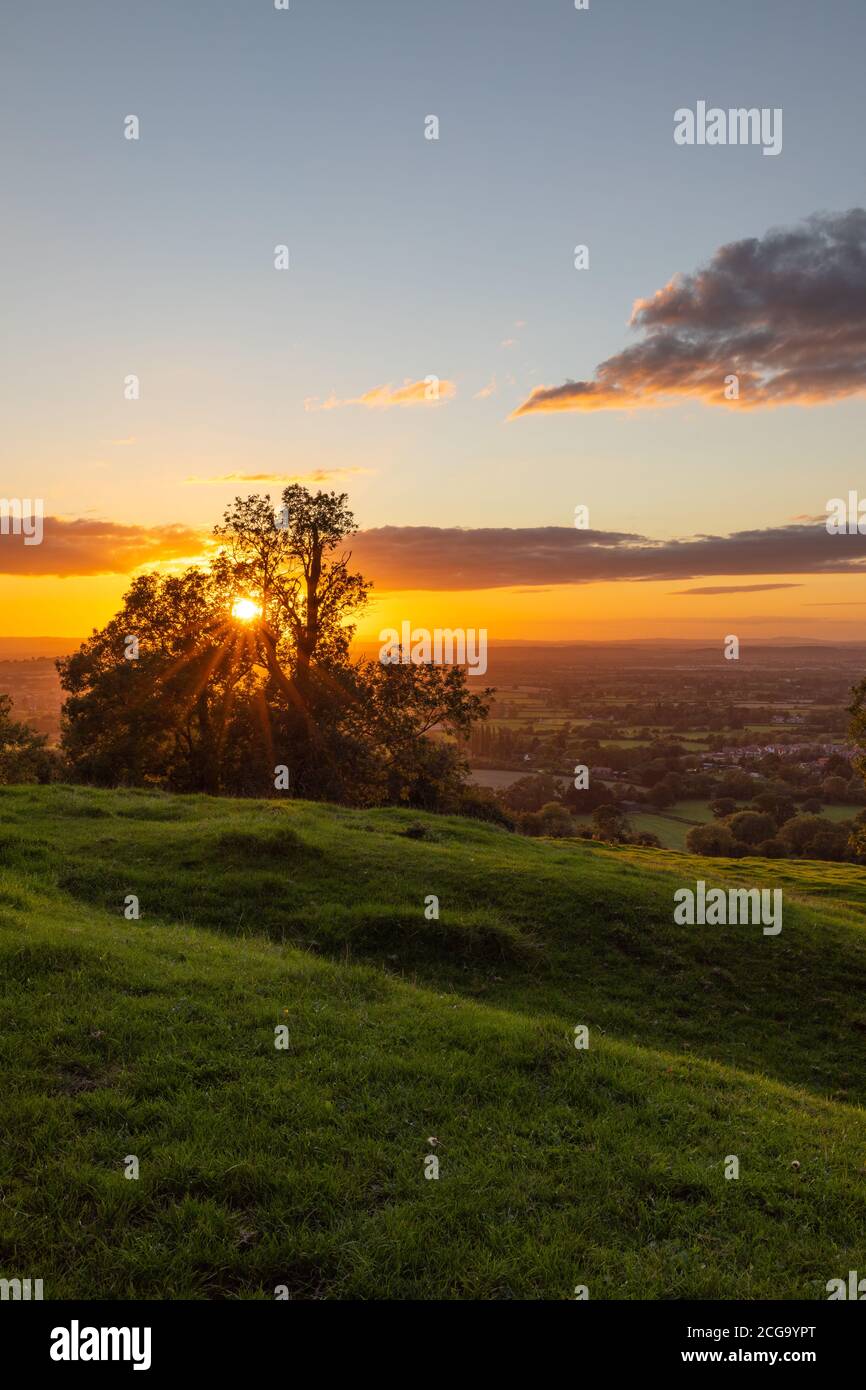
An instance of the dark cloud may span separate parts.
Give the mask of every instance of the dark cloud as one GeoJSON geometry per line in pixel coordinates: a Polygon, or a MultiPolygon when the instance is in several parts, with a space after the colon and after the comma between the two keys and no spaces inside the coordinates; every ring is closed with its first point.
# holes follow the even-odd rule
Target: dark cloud
{"type": "Polygon", "coordinates": [[[645,408],[685,397],[742,408],[788,404],[815,405],[866,391],[866,209],[856,208],[840,214],[816,214],[798,226],[722,246],[708,265],[693,274],[679,275],[651,298],[636,301],[630,326],[643,332],[644,339],[599,365],[592,380],[538,388],[513,413],[513,417],[542,411],[645,408]],[[725,378],[733,374],[739,378],[739,399],[729,402],[725,396],[725,378]]]}
{"type": "Polygon", "coordinates": [[[0,534],[0,573],[34,576],[50,575],[64,577],[130,572],[139,567],[201,554],[204,542],[200,532],[181,525],[145,527],[98,520],[44,517],[42,544],[26,546],[22,535],[0,534]]]}
{"type": "MultiPolygon", "coordinates": [[[[350,539],[353,563],[382,590],[515,588],[524,590],[557,585],[623,581],[683,581],[707,576],[832,574],[843,573],[866,575],[866,535],[830,535],[824,526],[790,524],[777,528],[658,541],[628,532],[580,530],[572,527],[486,528],[386,527],[359,532],[350,539]]],[[[69,576],[129,573],[137,568],[201,556],[211,547],[210,535],[182,525],[143,527],[101,520],[45,518],[43,544],[26,546],[22,536],[0,534],[0,574],[69,576]]],[[[732,588],[778,588],[790,585],[771,583],[732,588]]]]}
{"type": "Polygon", "coordinates": [[[824,526],[787,525],[782,527],[738,532],[730,535],[656,541],[634,534],[551,527],[514,529],[498,528],[472,529],[421,527],[387,527],[365,531],[352,538],[353,563],[383,589],[466,589],[617,581],[686,580],[705,576],[776,575],[839,573],[866,574],[866,535],[830,535],[824,526]]]}

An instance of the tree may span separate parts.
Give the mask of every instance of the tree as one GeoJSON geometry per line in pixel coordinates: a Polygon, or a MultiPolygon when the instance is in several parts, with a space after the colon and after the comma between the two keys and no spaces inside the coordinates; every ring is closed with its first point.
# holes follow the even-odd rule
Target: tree
{"type": "Polygon", "coordinates": [[[566,807],[559,802],[554,801],[546,804],[540,810],[540,815],[543,826],[542,834],[554,838],[566,838],[573,835],[573,826],[571,817],[566,807]]]}
{"type": "Polygon", "coordinates": [[[146,575],[135,580],[115,618],[57,666],[68,697],[63,710],[62,744],[78,777],[104,784],[147,783],[175,790],[272,794],[276,769],[285,766],[292,794],[362,804],[392,801],[438,809],[456,809],[466,776],[462,749],[475,721],[485,716],[491,691],[470,692],[463,667],[353,661],[349,655],[355,617],[367,600],[370,585],[351,568],[340,541],[355,527],[345,494],[315,494],[295,485],[286,488],[276,514],[268,496],[237,497],[215,532],[222,546],[208,569],[191,568],[179,576],[146,575]]]}
{"type": "Polygon", "coordinates": [[[556,779],[550,774],[540,773],[528,775],[519,779],[501,792],[501,800],[511,810],[517,812],[531,812],[540,811],[542,807],[556,797],[557,789],[556,779]]]}
{"type": "Polygon", "coordinates": [[[735,839],[749,846],[753,846],[773,836],[776,830],[776,823],[772,816],[766,813],[745,810],[736,813],[728,818],[726,823],[735,839]]]}
{"type": "Polygon", "coordinates": [[[799,815],[790,820],[778,831],[778,836],[790,854],[799,857],[838,860],[846,859],[849,853],[849,837],[852,829],[851,824],[835,823],[816,815],[799,815]]]}
{"type": "Polygon", "coordinates": [[[759,844],[757,848],[758,855],[768,858],[781,858],[785,857],[786,851],[783,843],[778,837],[770,837],[759,844]]]}
{"type": "Polygon", "coordinates": [[[838,862],[844,861],[849,855],[849,834],[847,829],[843,824],[828,822],[823,829],[814,836],[807,844],[806,853],[808,857],[838,862]]]}
{"type": "Polygon", "coordinates": [[[706,824],[692,827],[686,835],[686,848],[691,853],[713,857],[724,856],[734,857],[741,852],[741,848],[728,827],[718,822],[711,822],[706,824]]]}
{"type": "Polygon", "coordinates": [[[837,775],[825,777],[821,785],[821,792],[823,800],[828,803],[843,802],[847,799],[848,787],[847,779],[837,775]]]}
{"type": "Polygon", "coordinates": [[[677,800],[678,790],[673,779],[668,774],[652,786],[648,792],[647,799],[652,805],[659,809],[672,805],[677,800]]]}
{"type": "Polygon", "coordinates": [[[263,616],[256,630],[271,679],[291,701],[298,700],[303,711],[311,715],[311,671],[313,662],[338,664],[346,659],[355,626],[348,620],[365,605],[370,587],[359,574],[349,571],[350,552],[335,556],[336,549],[355,527],[345,494],[319,492],[314,496],[305,488],[294,483],[283,490],[281,506],[275,514],[269,495],[236,498],[213,533],[225,544],[217,562],[217,570],[231,576],[236,588],[260,602],[263,616]]]}
{"type": "Polygon", "coordinates": [[[625,813],[617,805],[606,803],[596,809],[593,813],[594,838],[603,841],[613,843],[620,843],[626,841],[631,832],[631,825],[625,813]]]}
{"type": "Polygon", "coordinates": [[[591,779],[588,786],[583,789],[576,788],[571,780],[562,795],[562,801],[574,815],[582,815],[591,813],[596,807],[610,801],[611,787],[596,779],[591,779]]]}
{"type": "Polygon", "coordinates": [[[62,687],[69,694],[62,711],[62,745],[80,779],[105,784],[157,784],[179,791],[220,791],[220,760],[239,699],[256,689],[255,652],[244,631],[230,621],[231,590],[212,575],[195,568],[177,576],[143,575],[134,580],[118,614],[71,655],[57,662],[62,687]]]}
{"type": "Polygon", "coordinates": [[[0,693],[0,785],[50,780],[52,765],[51,755],[46,748],[46,738],[38,734],[24,723],[14,721],[11,717],[12,701],[9,695],[0,693]]]}
{"type": "Polygon", "coordinates": [[[724,774],[719,785],[719,795],[737,800],[751,799],[754,789],[753,779],[745,772],[740,769],[731,769],[724,774]]]}
{"type": "Polygon", "coordinates": [[[754,797],[748,809],[752,809],[766,813],[772,816],[777,826],[781,825],[795,814],[795,804],[789,796],[781,796],[771,790],[760,793],[754,797]]]}

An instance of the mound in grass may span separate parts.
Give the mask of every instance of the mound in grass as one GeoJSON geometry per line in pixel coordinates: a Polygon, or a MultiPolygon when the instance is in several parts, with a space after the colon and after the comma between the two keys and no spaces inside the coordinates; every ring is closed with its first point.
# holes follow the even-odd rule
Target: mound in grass
{"type": "Polygon", "coordinates": [[[220,833],[215,839],[212,849],[213,857],[224,863],[243,868],[264,864],[286,865],[303,855],[314,855],[316,851],[307,847],[295,831],[287,825],[276,827],[266,827],[258,832],[235,830],[220,833]]]}
{"type": "Polygon", "coordinates": [[[15,846],[41,840],[40,864],[16,851],[0,872],[0,977],[3,993],[0,1183],[0,1275],[41,1274],[47,1298],[269,1298],[284,1284],[293,1297],[432,1298],[569,1298],[584,1283],[593,1298],[826,1298],[826,1282],[862,1265],[866,1207],[866,1036],[864,1028],[863,874],[786,863],[784,931],[774,939],[753,928],[677,928],[672,921],[672,891],[696,879],[774,885],[777,865],[523,840],[472,822],[400,812],[178,798],[178,820],[128,817],[135,792],[75,792],[111,817],[110,835],[95,835],[86,815],[55,815],[56,789],[15,788],[0,793],[0,810],[15,846]],[[125,921],[113,884],[140,896],[142,920],[125,921]],[[439,897],[439,920],[424,917],[429,895],[439,897]],[[589,1027],[589,1048],[574,1047],[578,1026],[589,1027]],[[731,1155],[739,1158],[739,1179],[725,1179],[731,1155]],[[431,838],[402,833],[421,823],[431,838]]]}

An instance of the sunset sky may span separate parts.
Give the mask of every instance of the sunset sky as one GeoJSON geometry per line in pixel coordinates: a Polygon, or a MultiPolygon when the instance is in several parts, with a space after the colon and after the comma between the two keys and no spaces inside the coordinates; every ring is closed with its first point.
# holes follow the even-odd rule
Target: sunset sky
{"type": "Polygon", "coordinates": [[[5,11],[0,102],[4,212],[1,498],[44,498],[46,540],[38,547],[0,535],[0,635],[82,636],[109,617],[138,567],[201,556],[211,527],[235,493],[278,491],[289,480],[348,492],[361,529],[352,549],[377,590],[360,635],[398,624],[487,627],[491,639],[746,636],[860,638],[866,635],[866,536],[828,536],[822,522],[828,499],[866,490],[866,159],[863,154],[866,9],[862,0],[741,0],[707,6],[691,0],[594,0],[586,13],[567,0],[374,0],[294,0],[286,13],[265,0],[90,0],[82,7],[50,0],[5,11]],[[673,112],[697,104],[783,109],[784,148],[776,158],[753,146],[676,146],[673,112]],[[739,374],[740,400],[722,398],[727,373],[739,374]],[[140,377],[140,400],[123,399],[127,375],[140,377]],[[574,269],[575,245],[589,246],[589,270],[574,269]],[[123,138],[127,115],[140,118],[140,140],[123,138]],[[291,268],[274,269],[274,247],[286,244],[291,268]],[[589,507],[590,530],[574,529],[579,504],[589,507]],[[427,116],[439,117],[439,140],[424,139],[427,116]],[[427,378],[439,379],[439,401],[427,399],[427,378]]]}

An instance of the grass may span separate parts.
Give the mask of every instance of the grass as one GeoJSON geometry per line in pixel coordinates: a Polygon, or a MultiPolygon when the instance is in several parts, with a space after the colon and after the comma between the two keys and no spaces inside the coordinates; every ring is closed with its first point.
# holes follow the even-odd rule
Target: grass
{"type": "Polygon", "coordinates": [[[296,1298],[569,1298],[579,1282],[596,1298],[824,1298],[826,1281],[863,1265],[866,1209],[866,875],[848,864],[703,860],[677,853],[525,839],[479,823],[394,810],[363,812],[313,805],[29,787],[0,790],[0,978],[2,982],[0,1277],[43,1277],[47,1298],[271,1298],[281,1284],[296,1298]],[[672,923],[672,892],[696,880],[784,887],[784,931],[773,939],[753,927],[679,928],[672,923]],[[140,921],[123,917],[126,895],[140,898],[140,921]],[[740,1157],[740,1180],[724,1180],[727,1155],[740,1157]],[[578,1024],[590,1028],[588,1051],[572,1046],[578,1024]],[[427,1155],[439,1158],[439,1181],[424,1180],[427,1155]],[[440,920],[425,920],[425,898],[439,897],[440,920]],[[139,1180],[123,1177],[128,1154],[139,1158],[139,1180]],[[287,1027],[289,1047],[274,1047],[277,1027],[287,1027]]]}
{"type": "Polygon", "coordinates": [[[820,814],[827,819],[836,822],[854,820],[863,808],[859,805],[847,803],[822,803],[820,814]]]}

